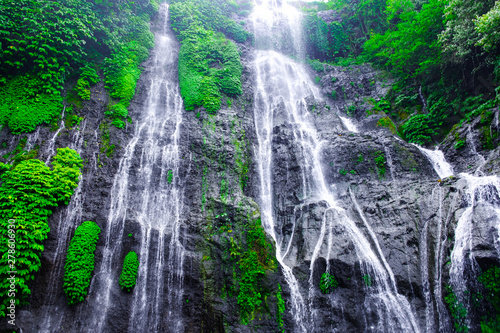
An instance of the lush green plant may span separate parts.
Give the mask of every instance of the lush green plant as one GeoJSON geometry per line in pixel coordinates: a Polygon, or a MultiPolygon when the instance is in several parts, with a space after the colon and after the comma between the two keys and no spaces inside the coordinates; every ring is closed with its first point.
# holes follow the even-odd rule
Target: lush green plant
{"type": "Polygon", "coordinates": [[[235,96],[241,94],[241,79],[242,67],[238,50],[235,44],[227,40],[223,36],[204,29],[199,26],[191,25],[187,31],[183,40],[179,55],[179,76],[181,93],[183,97],[186,110],[193,110],[195,106],[204,106],[208,113],[214,114],[220,109],[222,96],[221,93],[231,96],[235,96]]]}
{"type": "Polygon", "coordinates": [[[374,154],[374,158],[376,166],[377,166],[378,172],[381,177],[384,177],[385,175],[386,169],[386,165],[385,154],[380,151],[376,151],[374,154]]]}
{"type": "Polygon", "coordinates": [[[395,125],[392,120],[388,117],[387,116],[382,118],[377,122],[377,126],[382,127],[388,128],[391,132],[392,133],[395,135],[397,134],[397,130],[395,125]]]}
{"type": "Polygon", "coordinates": [[[284,331],[285,333],[283,316],[285,312],[285,302],[282,296],[282,289],[280,284],[278,284],[278,290],[276,294],[277,302],[277,322],[281,332],[284,333],[284,331]]]}
{"type": "Polygon", "coordinates": [[[239,306],[241,319],[244,324],[248,323],[255,309],[261,306],[263,301],[264,295],[261,284],[261,280],[265,273],[266,269],[274,269],[276,264],[272,257],[272,246],[268,242],[266,238],[266,233],[260,224],[260,220],[256,220],[248,227],[246,235],[247,243],[248,247],[247,251],[242,254],[239,262],[239,266],[241,273],[241,278],[239,282],[239,288],[237,298],[237,302],[239,306]]]}
{"type": "Polygon", "coordinates": [[[170,6],[170,15],[172,22],[172,26],[182,44],[179,55],[179,75],[180,87],[186,110],[192,110],[197,106],[203,106],[209,114],[215,114],[221,107],[222,93],[231,96],[236,96],[242,93],[241,86],[242,67],[238,50],[235,44],[227,40],[223,34],[239,42],[245,42],[249,36],[243,27],[228,17],[238,8],[231,2],[222,0],[217,2],[205,0],[198,1],[190,0],[176,1],[170,6]]]}
{"type": "Polygon", "coordinates": [[[82,71],[76,85],[75,89],[80,98],[84,100],[90,100],[90,92],[89,87],[98,83],[101,80],[97,74],[96,70],[88,65],[87,65],[82,68],[82,71]]]}
{"type": "Polygon", "coordinates": [[[348,172],[344,169],[340,169],[339,172],[341,175],[346,175],[347,173],[348,172]]]}
{"type": "Polygon", "coordinates": [[[444,298],[445,302],[447,305],[451,313],[453,319],[456,332],[464,333],[468,333],[468,328],[465,321],[467,317],[467,310],[463,303],[459,302],[451,287],[452,286],[446,286],[445,290],[447,294],[444,298]]]}
{"type": "Polygon", "coordinates": [[[105,60],[104,65],[104,72],[106,79],[106,87],[110,92],[110,96],[118,101],[111,104],[106,112],[113,120],[113,125],[120,128],[125,126],[124,120],[128,115],[128,107],[135,94],[136,84],[142,71],[139,67],[140,63],[147,59],[148,55],[148,46],[150,49],[153,45],[149,39],[145,40],[150,42],[145,46],[135,40],[119,46],[115,54],[105,60]]]}
{"type": "Polygon", "coordinates": [[[167,177],[167,181],[170,185],[172,183],[173,179],[173,172],[172,170],[168,170],[167,177]]]}
{"type": "MultiPolygon", "coordinates": [[[[193,24],[199,25],[202,29],[220,32],[237,42],[245,42],[251,35],[240,25],[230,18],[232,14],[238,12],[238,6],[231,1],[223,0],[216,1],[204,0],[175,0],[170,7],[170,15],[172,23],[172,27],[175,32],[180,33],[186,30],[193,24]]],[[[251,8],[251,3],[248,2],[241,5],[247,10],[251,8]]]]}
{"type": "Polygon", "coordinates": [[[34,131],[37,126],[43,123],[48,124],[61,113],[63,107],[62,102],[62,96],[58,93],[47,93],[42,89],[43,85],[42,80],[35,76],[31,75],[18,76],[8,81],[3,85],[0,85],[0,124],[7,125],[14,134],[34,131]]]}
{"type": "Polygon", "coordinates": [[[90,221],[86,221],[76,228],[75,233],[70,242],[66,259],[64,279],[64,283],[63,288],[70,305],[84,301],[85,297],[88,292],[88,288],[90,284],[92,274],[94,270],[94,253],[101,228],[94,222],[90,221]]]}
{"type": "Polygon", "coordinates": [[[323,294],[327,294],[333,292],[334,289],[338,287],[338,283],[334,276],[327,272],[326,272],[322,274],[319,286],[320,289],[323,294]]]}
{"type": "Polygon", "coordinates": [[[336,90],[332,90],[331,97],[335,100],[339,99],[338,98],[337,92],[336,90]]]}
{"type": "Polygon", "coordinates": [[[96,41],[95,32],[102,29],[101,22],[94,12],[92,3],[88,1],[66,0],[59,1],[41,0],[21,0],[17,1],[1,1],[0,6],[0,21],[3,25],[0,29],[0,42],[1,46],[0,61],[0,72],[27,72],[34,71],[40,79],[39,89],[50,95],[58,94],[61,90],[64,82],[64,75],[69,74],[71,67],[82,63],[86,55],[86,44],[96,41]]]}
{"type": "Polygon", "coordinates": [[[419,114],[413,116],[404,124],[403,131],[405,137],[407,141],[418,144],[423,145],[431,141],[431,138],[434,132],[429,125],[430,122],[428,114],[419,114]]]}
{"type": "Polygon", "coordinates": [[[372,279],[370,275],[365,275],[362,277],[364,282],[367,287],[371,287],[373,282],[372,283],[372,279]]]}
{"type": "Polygon", "coordinates": [[[5,316],[6,306],[10,303],[10,299],[15,299],[15,305],[22,305],[31,292],[28,286],[41,266],[41,255],[44,248],[43,243],[50,229],[47,223],[47,219],[52,213],[52,209],[60,204],[68,203],[77,185],[82,165],[82,161],[79,155],[73,150],[66,148],[60,148],[52,161],[52,170],[39,160],[33,159],[22,161],[15,167],[1,164],[1,169],[5,172],[1,175],[2,183],[0,190],[0,220],[1,228],[0,247],[2,255],[0,259],[0,316],[5,316]],[[15,296],[9,297],[9,284],[7,279],[10,275],[9,271],[17,271],[15,296]],[[8,243],[9,220],[15,221],[15,248],[8,247],[8,243]]]}
{"type": "Polygon", "coordinates": [[[465,141],[463,140],[461,140],[457,142],[454,147],[455,147],[456,150],[460,150],[461,149],[465,146],[465,141]]]}
{"type": "MultiPolygon", "coordinates": [[[[18,94],[23,96],[16,104],[9,101],[1,101],[5,108],[12,108],[22,117],[9,122],[9,127],[16,133],[30,131],[39,124],[49,122],[62,108],[60,93],[67,78],[85,64],[75,87],[76,94],[82,99],[90,99],[89,87],[96,82],[95,65],[100,64],[104,57],[110,55],[105,62],[107,87],[111,90],[111,96],[117,99],[108,111],[116,126],[122,127],[124,117],[138,77],[138,63],[143,59],[144,49],[150,50],[154,42],[148,23],[152,15],[158,10],[159,0],[138,0],[129,2],[104,0],[93,1],[83,0],[22,0],[14,2],[4,1],[0,4],[0,20],[3,24],[0,30],[0,84],[8,83],[6,89],[20,89],[15,81],[17,76],[9,78],[14,71],[22,78],[27,77],[22,84],[35,93],[18,94]],[[25,120],[24,114],[36,115],[32,120],[25,120]],[[21,123],[20,127],[10,127],[17,122],[21,123]]],[[[0,109],[0,116],[5,123],[4,114],[10,114],[0,109]]]]}
{"type": "Polygon", "coordinates": [[[122,289],[129,292],[133,289],[136,284],[136,280],[138,272],[139,266],[139,262],[137,254],[131,250],[125,257],[123,266],[122,271],[120,275],[119,283],[122,289]]]}

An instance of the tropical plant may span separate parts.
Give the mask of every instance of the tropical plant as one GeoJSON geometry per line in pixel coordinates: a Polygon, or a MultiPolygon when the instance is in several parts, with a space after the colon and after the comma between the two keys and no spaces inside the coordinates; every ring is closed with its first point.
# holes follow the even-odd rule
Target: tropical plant
{"type": "Polygon", "coordinates": [[[90,221],[86,221],[76,228],[75,233],[70,242],[66,259],[63,289],[70,305],[82,302],[86,297],[94,268],[94,253],[100,231],[100,227],[94,222],[90,221]]]}

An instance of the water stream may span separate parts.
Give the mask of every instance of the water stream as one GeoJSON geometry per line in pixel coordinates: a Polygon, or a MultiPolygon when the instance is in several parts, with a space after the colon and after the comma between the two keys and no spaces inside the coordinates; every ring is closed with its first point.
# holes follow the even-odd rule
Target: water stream
{"type": "MultiPolygon", "coordinates": [[[[500,193],[500,178],[496,176],[485,176],[481,177],[461,172],[459,181],[464,183],[463,190],[461,197],[464,209],[459,218],[455,230],[454,246],[451,256],[450,282],[459,302],[463,303],[466,307],[470,306],[467,285],[468,277],[477,277],[479,273],[479,267],[474,257],[473,244],[474,231],[477,220],[475,216],[477,208],[485,205],[495,214],[489,221],[482,221],[481,223],[490,223],[493,228],[500,231],[500,209],[493,203],[500,193]]],[[[440,188],[439,209],[438,213],[440,220],[438,227],[438,239],[436,251],[436,274],[435,279],[436,283],[435,292],[438,313],[441,321],[443,317],[444,307],[442,303],[441,278],[441,270],[439,264],[443,259],[441,234],[443,226],[448,224],[450,213],[443,221],[442,212],[442,191],[440,188]]],[[[443,153],[437,149],[433,151],[417,146],[430,161],[438,175],[443,178],[453,175],[453,168],[445,159],[443,153]]],[[[482,158],[475,150],[472,133],[469,131],[470,146],[474,153],[482,158]]],[[[475,174],[479,172],[482,165],[475,170],[475,174]]],[[[425,294],[425,284],[429,282],[423,278],[425,294]]],[[[428,312],[432,304],[427,303],[428,312]]],[[[467,318],[467,325],[470,325],[469,318],[467,318]]],[[[426,262],[422,262],[423,267],[426,262]]]]}
{"type": "MultiPolygon", "coordinates": [[[[394,276],[366,219],[362,217],[370,239],[366,237],[364,233],[348,215],[346,211],[338,205],[331,187],[326,183],[322,167],[321,155],[323,142],[319,138],[313,123],[312,114],[307,111],[306,97],[321,99],[319,91],[302,64],[294,61],[277,51],[256,51],[255,60],[255,78],[254,117],[259,146],[257,156],[261,186],[260,191],[260,202],[264,228],[278,243],[277,258],[281,266],[291,292],[293,310],[291,310],[295,323],[295,332],[315,332],[314,306],[312,300],[318,288],[313,282],[315,264],[326,245],[328,254],[332,243],[333,228],[339,224],[355,245],[356,253],[364,271],[373,278],[374,287],[369,289],[365,304],[373,312],[377,313],[377,317],[366,330],[370,332],[420,332],[408,302],[402,295],[398,294],[394,276]],[[326,207],[317,241],[311,256],[309,284],[308,290],[302,290],[286,258],[281,256],[282,249],[289,249],[290,244],[283,244],[284,235],[279,234],[281,227],[276,225],[276,220],[273,214],[273,175],[272,168],[273,134],[275,126],[285,126],[291,133],[302,176],[302,201],[306,203],[317,203],[326,207]]],[[[274,18],[279,17],[286,22],[296,19],[298,11],[284,2],[280,4],[270,1],[256,7],[255,17],[274,18]],[[282,18],[289,14],[288,20],[282,18]]],[[[291,34],[298,33],[292,40],[300,40],[301,33],[292,30],[291,34]]],[[[254,25],[259,24],[256,18],[254,25]]],[[[291,237],[288,242],[294,242],[291,237]]]]}
{"type": "Polygon", "coordinates": [[[96,296],[95,304],[90,304],[95,318],[89,325],[89,331],[98,332],[105,330],[107,319],[118,288],[118,277],[123,262],[122,239],[125,235],[126,222],[138,225],[138,231],[130,236],[139,240],[140,246],[136,251],[140,261],[139,271],[135,288],[127,326],[129,332],[156,332],[160,331],[181,332],[184,326],[182,317],[183,267],[185,256],[180,227],[183,195],[179,177],[179,137],[183,106],[177,83],[177,64],[178,44],[172,32],[168,27],[168,4],[162,4],[159,12],[163,27],[155,33],[156,46],[153,52],[153,64],[148,69],[147,75],[150,79],[146,104],[136,127],[133,137],[126,148],[111,190],[111,204],[108,221],[101,237],[105,237],[102,262],[91,286],[91,293],[96,296]]]}

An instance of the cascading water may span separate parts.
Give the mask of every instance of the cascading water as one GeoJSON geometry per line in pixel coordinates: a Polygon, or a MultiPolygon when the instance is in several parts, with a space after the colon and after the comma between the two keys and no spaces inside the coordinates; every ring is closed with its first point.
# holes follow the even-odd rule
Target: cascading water
{"type": "MultiPolygon", "coordinates": [[[[312,121],[312,116],[307,110],[305,98],[312,96],[316,99],[320,98],[319,90],[314,84],[303,66],[281,54],[274,51],[257,51],[255,59],[255,79],[254,117],[259,146],[257,153],[261,186],[260,191],[260,202],[264,229],[275,239],[277,246],[277,258],[281,266],[290,289],[293,308],[291,312],[295,322],[295,331],[306,332],[315,332],[314,312],[312,300],[318,286],[313,286],[314,265],[325,245],[330,248],[334,225],[340,225],[355,245],[357,255],[365,272],[373,276],[374,288],[370,288],[365,304],[373,312],[377,313],[377,322],[370,322],[366,331],[381,332],[420,332],[408,302],[404,297],[398,294],[394,276],[379,246],[375,235],[362,215],[363,221],[369,234],[370,241],[348,216],[346,211],[338,205],[324,177],[321,160],[322,145],[312,121]],[[311,256],[309,287],[307,294],[300,290],[299,284],[291,269],[287,264],[287,258],[281,256],[282,250],[288,255],[290,244],[284,241],[285,237],[276,231],[281,229],[276,223],[273,215],[272,158],[273,135],[276,116],[286,128],[291,130],[294,143],[297,147],[301,168],[303,193],[301,200],[305,203],[318,203],[327,207],[324,213],[319,237],[311,256]],[[281,111],[284,115],[277,116],[281,111]]],[[[267,40],[261,35],[263,31],[272,32],[281,21],[281,27],[287,27],[293,20],[296,27],[298,11],[284,2],[280,5],[271,1],[255,7],[253,15],[254,28],[267,23],[266,29],[256,29],[256,40],[267,40]]],[[[293,41],[300,41],[301,35],[296,29],[291,31],[293,41]]],[[[300,54],[301,46],[295,51],[300,54]]]]}
{"type": "MultiPolygon", "coordinates": [[[[478,272],[478,265],[474,257],[473,247],[474,227],[475,221],[474,216],[478,207],[484,206],[493,213],[490,217],[488,221],[481,221],[482,224],[488,223],[499,232],[500,230],[500,210],[494,200],[500,195],[500,178],[496,176],[480,177],[464,173],[459,174],[460,180],[464,182],[465,193],[462,196],[462,204],[465,208],[460,217],[456,226],[455,231],[454,247],[451,256],[450,282],[458,300],[463,304],[468,307],[470,306],[469,302],[467,280],[471,277],[477,278],[478,272]]],[[[442,152],[438,150],[431,151],[417,146],[421,151],[430,161],[436,172],[442,179],[453,175],[453,169],[451,165],[447,163],[442,152]]],[[[441,276],[439,275],[441,270],[437,267],[443,256],[442,251],[441,241],[439,236],[436,251],[436,275],[435,279],[436,283],[435,292],[436,301],[438,306],[438,313],[442,318],[443,306],[441,300],[441,276]]],[[[442,195],[442,191],[440,191],[439,205],[439,214],[442,215],[441,209],[442,195]]],[[[441,224],[438,227],[438,235],[441,235],[441,224]]],[[[471,325],[468,317],[467,319],[467,326],[471,325]]],[[[498,246],[498,238],[493,245],[498,246]]],[[[480,170],[481,164],[476,171],[476,173],[480,170]]],[[[474,145],[472,139],[470,145],[474,145]]],[[[497,247],[498,256],[500,254],[497,247]]]]}
{"type": "Polygon", "coordinates": [[[500,196],[500,178],[496,176],[479,177],[463,173],[459,176],[466,181],[466,192],[463,198],[467,207],[459,218],[455,231],[455,238],[454,247],[451,256],[451,260],[450,279],[453,290],[459,300],[469,307],[468,296],[467,277],[477,277],[479,274],[478,265],[474,257],[473,244],[473,230],[477,221],[475,218],[476,209],[480,206],[485,206],[492,211],[494,216],[489,219],[490,221],[481,219],[482,224],[491,223],[493,228],[500,230],[500,211],[494,202],[496,197],[500,196]]]}
{"type": "Polygon", "coordinates": [[[155,44],[153,65],[147,69],[150,80],[146,104],[133,136],[120,163],[111,192],[111,205],[106,228],[102,234],[105,238],[102,263],[96,273],[90,292],[97,298],[80,314],[87,317],[89,312],[93,313],[93,319],[88,325],[89,331],[100,332],[106,329],[106,319],[114,303],[115,291],[119,289],[118,278],[123,261],[122,240],[125,230],[125,224],[131,222],[137,225],[137,233],[131,236],[139,239],[140,247],[138,253],[140,263],[136,286],[134,290],[127,330],[131,332],[162,331],[179,332],[183,330],[182,310],[184,249],[181,243],[180,216],[182,209],[182,193],[179,176],[179,137],[183,106],[177,83],[177,63],[178,45],[173,34],[168,28],[168,4],[161,4],[160,16],[163,20],[162,30],[155,33],[155,44]]]}

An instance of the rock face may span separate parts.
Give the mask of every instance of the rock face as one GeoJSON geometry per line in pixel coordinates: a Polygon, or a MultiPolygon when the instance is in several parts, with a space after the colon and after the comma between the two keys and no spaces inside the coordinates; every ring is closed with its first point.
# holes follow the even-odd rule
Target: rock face
{"type": "MultiPolygon", "coordinates": [[[[304,200],[300,148],[286,119],[286,111],[277,109],[272,130],[273,208],[277,232],[284,241],[277,245],[269,235],[257,244],[253,234],[261,235],[260,176],[256,150],[259,144],[255,124],[254,50],[248,45],[239,45],[243,64],[243,94],[237,98],[227,99],[216,116],[209,116],[201,109],[183,113],[180,129],[179,182],[183,192],[180,239],[186,254],[182,263],[183,280],[165,286],[179,289],[182,296],[181,317],[183,332],[300,332],[293,310],[292,291],[276,258],[276,246],[287,253],[284,262],[293,271],[309,312],[309,332],[397,332],[389,323],[380,323],[379,313],[370,300],[377,282],[366,272],[352,239],[341,225],[332,225],[332,240],[322,245],[314,256],[327,206],[325,202],[304,200]],[[340,284],[332,293],[324,295],[319,290],[321,276],[328,269],[340,284]],[[244,263],[254,251],[261,271],[250,285],[244,263]],[[242,309],[247,295],[258,295],[253,308],[246,318],[242,309]],[[285,299],[285,313],[279,312],[280,296],[285,299]],[[243,285],[253,289],[245,294],[243,285]]],[[[365,237],[381,262],[385,260],[394,277],[397,293],[408,301],[420,332],[453,332],[453,321],[443,299],[445,286],[450,284],[450,263],[457,225],[468,206],[467,191],[471,184],[466,179],[453,177],[441,180],[428,160],[418,148],[395,137],[388,128],[378,125],[382,115],[365,113],[386,93],[391,82],[369,66],[335,67],[327,65],[322,73],[309,73],[312,81],[316,75],[321,97],[309,96],[304,100],[322,144],[320,158],[325,181],[332,189],[337,203],[365,237]],[[339,116],[351,118],[360,132],[348,131],[339,116]]],[[[94,221],[107,231],[113,183],[136,127],[142,120],[152,73],[144,70],[130,109],[132,123],[122,130],[112,127],[103,115],[109,99],[101,82],[93,88],[91,100],[83,102],[74,114],[84,118],[78,126],[69,127],[67,113],[55,128],[42,127],[28,136],[25,150],[38,147],[38,158],[46,160],[54,154],[54,147],[77,148],[85,162],[80,186],[68,207],[59,207],[49,219],[51,231],[45,245],[41,270],[35,278],[29,303],[20,310],[17,322],[22,332],[86,332],[94,318],[91,314],[104,309],[90,309],[99,295],[91,292],[86,302],[68,307],[62,288],[65,251],[77,225],[86,220],[94,221]]],[[[474,227],[470,250],[478,266],[483,269],[499,262],[497,248],[499,217],[492,208],[500,205],[499,192],[492,189],[491,195],[476,201],[471,222],[474,227]]],[[[499,175],[499,150],[477,145],[477,137],[485,134],[479,118],[455,132],[475,149],[457,149],[451,136],[442,147],[456,174],[480,167],[488,175],[499,175]]],[[[125,332],[130,330],[134,295],[121,291],[116,280],[111,285],[109,302],[99,303],[109,311],[102,332],[125,332]]],[[[137,219],[130,218],[114,241],[121,242],[120,253],[110,266],[118,273],[127,251],[141,249],[141,229],[137,219]]],[[[2,129],[0,141],[6,143],[0,155],[13,151],[21,139],[2,129]]],[[[101,268],[108,235],[101,234],[96,253],[96,273],[101,268]]],[[[133,161],[130,173],[130,187],[141,187],[133,181],[142,170],[140,161],[133,161]]],[[[167,319],[162,319],[158,327],[144,327],[144,330],[174,332],[167,319]]],[[[497,109],[493,114],[497,122],[489,133],[499,132],[497,109]]],[[[151,272],[156,269],[153,263],[141,261],[151,272]]],[[[481,331],[476,320],[469,332],[481,331]]],[[[145,69],[153,67],[152,57],[144,65],[145,69]]],[[[498,145],[498,135],[486,144],[498,145]]],[[[170,249],[167,245],[161,255],[168,257],[170,249]]],[[[1,328],[12,329],[3,319],[1,328]]],[[[171,315],[160,309],[161,318],[171,315]]],[[[479,313],[471,313],[472,320],[479,318],[479,313]]],[[[330,216],[332,223],[342,217],[330,216]]],[[[159,244],[151,242],[152,252],[159,244]]]]}

